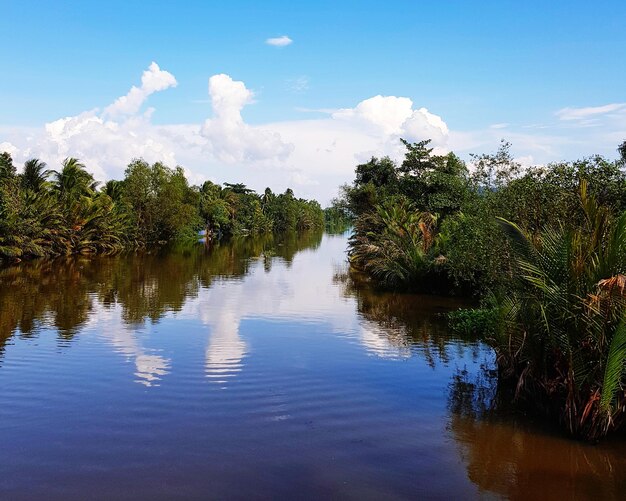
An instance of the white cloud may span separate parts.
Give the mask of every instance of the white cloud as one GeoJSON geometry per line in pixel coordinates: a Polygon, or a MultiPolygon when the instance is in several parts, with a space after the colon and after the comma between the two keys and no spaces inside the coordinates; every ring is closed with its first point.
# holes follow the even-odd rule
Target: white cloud
{"type": "Polygon", "coordinates": [[[197,184],[207,179],[219,182],[244,182],[257,191],[269,186],[275,191],[283,191],[290,185],[299,196],[314,197],[326,204],[336,193],[338,186],[353,179],[354,166],[374,156],[388,155],[399,161],[405,152],[398,138],[416,141],[431,139],[436,152],[454,151],[462,155],[494,151],[503,137],[513,143],[513,155],[526,157],[528,163],[545,163],[556,160],[577,158],[594,153],[614,155],[616,146],[626,138],[626,104],[572,109],[560,116],[579,117],[530,127],[496,124],[477,130],[450,130],[443,118],[422,107],[417,107],[409,97],[377,95],[342,109],[300,109],[318,114],[310,118],[253,125],[246,123],[242,115],[243,110],[254,102],[255,95],[244,83],[224,74],[213,75],[209,80],[208,95],[213,114],[203,123],[157,125],[151,120],[153,108],[141,109],[151,94],[174,87],[176,80],[173,75],[152,63],[142,76],[142,84],[101,111],[96,108],[71,117],[61,118],[36,129],[20,127],[0,126],[0,150],[12,152],[17,167],[31,156],[38,156],[54,169],[67,156],[79,157],[99,181],[122,176],[131,158],[142,157],[149,162],[162,161],[169,165],[183,164],[190,181],[197,184]]]}
{"type": "Polygon", "coordinates": [[[129,115],[137,113],[141,106],[150,95],[168,88],[177,86],[177,82],[174,76],[170,73],[160,69],[157,63],[152,62],[147,70],[144,71],[141,79],[142,83],[141,87],[132,86],[128,94],[120,97],[113,103],[105,109],[105,115],[113,117],[121,115],[129,115]]]}
{"type": "Polygon", "coordinates": [[[444,146],[447,142],[449,131],[447,125],[440,116],[431,113],[425,108],[420,108],[412,113],[408,120],[403,125],[403,134],[405,139],[413,141],[418,141],[427,139],[431,139],[434,146],[444,146]]]}
{"type": "Polygon", "coordinates": [[[379,128],[383,134],[389,135],[394,134],[399,134],[405,121],[409,119],[412,113],[412,101],[405,97],[385,96],[378,95],[362,101],[354,108],[337,110],[331,117],[342,120],[349,119],[361,120],[364,122],[379,128]]]}
{"type": "Polygon", "coordinates": [[[18,148],[11,143],[7,141],[0,143],[0,153],[4,152],[8,152],[12,157],[14,157],[18,154],[19,150],[18,148]]]}
{"type": "Polygon", "coordinates": [[[279,47],[284,47],[289,45],[293,43],[292,39],[285,35],[279,37],[271,38],[266,39],[265,43],[272,46],[279,47]]]}
{"type": "Polygon", "coordinates": [[[133,87],[130,92],[100,112],[95,109],[48,123],[42,129],[5,134],[0,128],[0,138],[10,140],[16,164],[32,155],[39,156],[51,166],[58,165],[67,155],[81,158],[98,180],[122,177],[126,166],[132,158],[142,157],[149,162],[162,161],[170,165],[183,164],[192,182],[199,183],[208,178],[218,182],[241,181],[260,191],[268,185],[278,192],[291,186],[302,196],[319,198],[323,204],[334,195],[339,185],[351,179],[355,164],[368,160],[371,155],[389,155],[399,160],[403,153],[398,137],[414,140],[433,138],[435,146],[442,148],[447,144],[448,129],[444,121],[424,108],[414,109],[411,99],[405,97],[377,96],[357,103],[355,107],[338,110],[319,110],[323,118],[266,124],[262,126],[247,125],[242,116],[242,110],[254,102],[254,93],[243,84],[224,74],[213,75],[209,80],[208,92],[213,113],[203,124],[156,125],[151,122],[152,108],[140,113],[141,107],[151,94],[173,87],[177,80],[153,62],[142,77],[141,88],[133,87]]]}
{"type": "Polygon", "coordinates": [[[309,79],[305,74],[296,78],[287,80],[287,86],[289,90],[296,93],[300,93],[308,90],[309,86],[309,79]]]}
{"type": "Polygon", "coordinates": [[[384,136],[402,137],[408,140],[415,140],[432,139],[434,144],[444,145],[449,132],[446,124],[440,117],[431,113],[425,108],[414,110],[412,100],[406,97],[386,96],[378,95],[360,102],[355,108],[339,110],[332,114],[333,119],[344,120],[352,120],[373,126],[378,132],[384,136]]]}
{"type": "Polygon", "coordinates": [[[626,103],[613,103],[607,105],[592,107],[579,107],[581,108],[567,107],[559,110],[554,114],[561,120],[582,120],[591,117],[595,117],[601,115],[605,115],[612,112],[621,111],[626,111],[626,103]]]}
{"type": "Polygon", "coordinates": [[[226,163],[245,162],[258,162],[266,160],[276,160],[281,161],[288,157],[293,149],[293,145],[283,142],[278,133],[251,126],[245,123],[240,113],[244,106],[251,103],[253,99],[253,93],[245,87],[244,83],[240,81],[234,81],[230,76],[222,74],[212,76],[209,80],[209,93],[214,114],[213,118],[206,120],[201,130],[201,135],[207,140],[206,149],[218,159],[226,163]]]}
{"type": "Polygon", "coordinates": [[[143,114],[138,113],[141,106],[151,94],[176,86],[176,80],[171,73],[161,70],[154,61],[143,74],[141,88],[132,87],[128,94],[119,98],[102,112],[96,108],[70,117],[65,117],[46,124],[40,129],[30,130],[8,131],[7,136],[11,137],[17,150],[14,154],[15,159],[22,162],[31,156],[41,157],[53,168],[68,156],[80,158],[99,181],[122,176],[125,167],[133,157],[144,157],[148,162],[162,161],[172,164],[176,163],[176,146],[150,122],[153,109],[149,108],[143,114]]]}

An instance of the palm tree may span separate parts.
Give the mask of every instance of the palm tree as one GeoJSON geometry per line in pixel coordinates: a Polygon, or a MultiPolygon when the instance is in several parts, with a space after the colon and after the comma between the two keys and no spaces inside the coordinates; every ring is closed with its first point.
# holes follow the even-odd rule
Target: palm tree
{"type": "Polygon", "coordinates": [[[24,169],[20,177],[20,182],[23,189],[29,189],[36,193],[41,191],[47,184],[47,177],[53,172],[49,170],[45,170],[46,164],[38,159],[33,158],[26,161],[24,165],[24,169]]]}
{"type": "Polygon", "coordinates": [[[387,286],[411,286],[417,284],[429,271],[431,260],[430,252],[435,240],[437,217],[427,212],[420,213],[413,204],[403,197],[377,205],[374,212],[361,215],[355,223],[355,231],[349,242],[351,263],[366,272],[381,284],[387,286]]]}
{"type": "Polygon", "coordinates": [[[110,180],[106,182],[104,188],[104,192],[114,201],[116,202],[121,201],[124,189],[124,185],[123,181],[114,180],[110,180]]]}
{"type": "Polygon", "coordinates": [[[59,171],[52,171],[53,176],[53,180],[52,184],[59,197],[65,200],[75,200],[83,196],[89,196],[93,195],[98,184],[86,170],[85,165],[75,158],[67,157],[62,164],[63,168],[59,171]]]}
{"type": "Polygon", "coordinates": [[[584,225],[576,228],[562,227],[545,229],[538,237],[526,234],[514,223],[500,220],[513,245],[517,267],[517,284],[512,294],[501,301],[501,309],[506,326],[496,344],[501,375],[513,379],[517,396],[524,394],[535,400],[540,394],[552,412],[557,412],[570,433],[592,439],[605,435],[626,418],[624,380],[626,359],[626,212],[614,221],[609,209],[601,206],[587,192],[587,183],[581,181],[580,200],[585,216],[584,225]]]}

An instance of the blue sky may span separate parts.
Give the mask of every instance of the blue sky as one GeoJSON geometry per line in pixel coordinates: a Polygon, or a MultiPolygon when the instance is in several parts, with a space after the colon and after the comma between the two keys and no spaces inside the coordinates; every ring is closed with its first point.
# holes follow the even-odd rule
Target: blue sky
{"type": "MultiPolygon", "coordinates": [[[[177,124],[198,128],[215,114],[207,89],[209,77],[224,73],[254,94],[239,105],[244,127],[262,128],[280,136],[292,148],[280,149],[274,161],[270,152],[216,155],[216,137],[199,134],[211,145],[192,157],[183,144],[181,153],[158,137],[166,160],[183,163],[195,176],[227,181],[234,175],[258,188],[263,180],[300,182],[303,191],[327,199],[336,183],[349,180],[354,164],[369,153],[398,154],[370,126],[378,119],[386,128],[385,105],[356,124],[359,113],[350,114],[351,128],[346,125],[345,113],[336,135],[337,144],[354,145],[353,162],[344,154],[335,159],[313,158],[307,166],[299,142],[316,142],[315,123],[324,133],[324,148],[335,143],[326,132],[334,111],[354,109],[375,95],[410,98],[414,111],[423,108],[442,119],[450,132],[436,145],[463,154],[494,150],[500,137],[511,139],[516,155],[534,164],[599,152],[612,156],[622,134],[626,140],[626,112],[619,106],[626,102],[626,2],[506,2],[420,2],[416,1],[356,2],[168,2],[126,1],[38,2],[0,1],[3,17],[0,92],[0,144],[9,144],[17,158],[38,153],[52,164],[59,155],[107,155],[104,145],[95,153],[85,150],[86,134],[76,152],[69,143],[57,148],[48,141],[37,151],[38,129],[63,117],[73,117],[95,108],[103,109],[141,83],[141,75],[153,61],[176,78],[177,85],[149,94],[138,113],[154,107],[147,126],[140,131],[149,141],[155,128],[177,124]],[[294,42],[282,48],[266,44],[266,39],[286,35],[294,42]],[[371,139],[371,149],[353,137],[357,130],[371,139]],[[338,164],[318,171],[320,162],[338,164]],[[293,129],[302,129],[296,139],[293,129]]],[[[101,157],[93,171],[101,177],[119,176],[122,168],[101,157]]],[[[399,135],[402,131],[387,127],[386,136],[399,135]]],[[[158,159],[154,152],[144,155],[158,159]]]]}

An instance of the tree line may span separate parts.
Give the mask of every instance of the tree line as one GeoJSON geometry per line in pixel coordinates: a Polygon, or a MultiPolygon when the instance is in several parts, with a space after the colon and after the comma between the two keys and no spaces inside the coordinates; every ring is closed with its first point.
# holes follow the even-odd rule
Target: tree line
{"type": "Polygon", "coordinates": [[[291,189],[276,195],[268,187],[261,196],[242,184],[218,184],[208,181],[200,186],[190,186],[181,167],[171,168],[158,162],[151,165],[142,159],[133,160],[126,169],[124,180],[110,180],[101,187],[78,159],[66,158],[58,170],[50,170],[40,159],[31,159],[25,162],[22,172],[18,174],[10,153],[0,153],[0,260],[17,260],[22,258],[97,253],[114,253],[125,249],[140,248],[186,239],[196,239],[202,229],[209,240],[226,236],[303,230],[323,228],[324,214],[318,202],[297,198],[291,189]]]}
{"type": "Polygon", "coordinates": [[[386,158],[376,158],[357,166],[354,183],[344,186],[335,208],[349,212],[354,219],[354,231],[349,241],[350,264],[380,287],[479,297],[481,307],[457,312],[450,316],[451,326],[460,333],[481,335],[497,352],[500,401],[514,402],[557,421],[571,434],[593,440],[624,427],[626,420],[626,219],[626,141],[618,149],[619,156],[615,161],[596,155],[576,161],[524,168],[511,156],[509,143],[503,141],[496,153],[471,156],[472,169],[454,153],[436,155],[427,140],[413,144],[403,140],[407,152],[401,164],[386,158]]]}

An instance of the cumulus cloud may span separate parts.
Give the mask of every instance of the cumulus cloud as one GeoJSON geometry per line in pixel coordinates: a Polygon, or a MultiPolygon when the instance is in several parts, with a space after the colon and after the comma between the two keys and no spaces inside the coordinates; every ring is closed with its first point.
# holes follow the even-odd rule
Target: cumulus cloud
{"type": "Polygon", "coordinates": [[[162,161],[172,164],[176,162],[175,145],[151,123],[152,108],[140,113],[140,108],[150,95],[177,85],[173,74],[159,68],[154,61],[143,73],[141,87],[133,86],[127,94],[117,99],[102,111],[97,108],[47,123],[41,129],[13,131],[4,132],[12,140],[14,157],[19,163],[31,156],[41,157],[50,165],[57,165],[66,157],[71,156],[80,158],[99,181],[121,176],[125,167],[133,157],[144,157],[148,162],[162,161]]]}
{"type": "Polygon", "coordinates": [[[137,113],[144,102],[151,94],[177,86],[177,82],[174,76],[170,73],[161,69],[156,62],[152,62],[147,70],[143,72],[141,80],[141,87],[132,86],[129,92],[125,95],[120,97],[113,103],[105,109],[105,115],[113,117],[121,115],[129,115],[137,113]]]}
{"type": "Polygon", "coordinates": [[[379,127],[384,134],[397,134],[401,132],[401,126],[410,116],[412,112],[412,101],[407,97],[384,96],[378,95],[360,102],[355,108],[337,110],[332,116],[334,119],[356,119],[373,125],[379,127]]]}
{"type": "Polygon", "coordinates": [[[245,123],[241,115],[241,109],[253,101],[253,93],[240,81],[234,81],[230,76],[222,74],[212,76],[209,80],[209,91],[214,117],[207,120],[202,127],[201,134],[207,141],[206,147],[208,151],[220,160],[226,163],[245,162],[258,162],[270,159],[282,161],[293,151],[293,145],[283,142],[278,133],[251,126],[245,123]]]}
{"type": "Polygon", "coordinates": [[[0,130],[4,150],[10,151],[18,163],[31,155],[39,156],[51,165],[58,164],[67,156],[79,157],[99,181],[121,177],[128,162],[135,157],[142,157],[149,162],[162,161],[169,165],[183,164],[192,182],[199,183],[208,178],[217,181],[243,181],[259,191],[268,185],[279,192],[292,185],[302,196],[314,196],[325,202],[333,196],[338,186],[351,178],[355,164],[366,160],[373,155],[389,155],[399,160],[403,153],[398,137],[414,140],[433,138],[435,146],[444,147],[448,137],[448,128],[444,121],[424,108],[414,108],[412,100],[406,97],[376,96],[358,103],[352,108],[318,110],[324,118],[273,123],[257,126],[247,124],[242,117],[242,110],[254,102],[254,92],[224,73],[209,78],[208,93],[213,115],[201,124],[154,125],[151,120],[153,109],[139,111],[151,94],[176,86],[176,78],[153,62],[142,76],[142,84],[116,100],[101,112],[96,108],[71,117],[61,118],[47,124],[41,129],[8,137],[0,130]]]}
{"type": "Polygon", "coordinates": [[[289,45],[293,43],[293,40],[289,37],[285,35],[281,35],[283,36],[272,38],[270,38],[266,39],[265,43],[272,46],[279,47],[284,47],[289,45]]]}
{"type": "Polygon", "coordinates": [[[425,108],[414,110],[412,100],[406,97],[386,96],[378,95],[360,102],[354,108],[338,110],[332,114],[332,118],[339,120],[351,120],[372,126],[379,133],[383,136],[403,137],[409,140],[415,140],[432,139],[434,143],[443,146],[446,142],[449,131],[445,122],[438,116],[431,113],[425,108]]]}
{"type": "Polygon", "coordinates": [[[31,156],[37,156],[54,168],[67,156],[79,157],[99,181],[121,177],[130,160],[140,156],[149,162],[162,161],[171,166],[181,163],[192,182],[198,184],[207,179],[219,182],[243,182],[260,191],[269,185],[276,192],[292,186],[300,196],[316,197],[324,204],[336,194],[338,186],[353,179],[355,165],[375,156],[387,155],[400,161],[405,152],[399,138],[415,141],[432,139],[437,154],[452,150],[462,155],[494,151],[502,137],[512,142],[514,156],[529,155],[527,162],[545,163],[553,160],[572,159],[592,153],[614,155],[616,146],[626,138],[626,103],[616,103],[599,107],[569,108],[557,112],[558,120],[546,125],[528,127],[497,124],[476,130],[450,130],[444,119],[406,97],[377,95],[340,109],[299,109],[316,113],[303,119],[253,125],[246,123],[242,115],[244,109],[254,103],[255,95],[244,83],[222,73],[209,78],[208,93],[212,114],[205,122],[157,125],[152,122],[153,108],[142,109],[152,94],[175,87],[176,78],[153,62],[142,76],[140,85],[101,110],[95,108],[74,116],[61,118],[38,128],[13,127],[0,123],[0,151],[10,151],[17,166],[31,156]]]}
{"type": "Polygon", "coordinates": [[[294,170],[299,170],[299,174],[292,175],[290,179],[305,194],[319,197],[322,201],[326,201],[336,194],[338,186],[352,179],[355,165],[367,161],[372,156],[388,156],[399,161],[405,153],[399,137],[412,141],[433,139],[433,146],[440,152],[445,152],[449,133],[447,125],[440,117],[431,113],[425,108],[415,108],[411,99],[405,97],[387,96],[375,96],[358,103],[353,107],[336,110],[314,110],[326,114],[325,118],[291,121],[268,124],[268,128],[280,132],[282,138],[294,145],[294,150],[286,163],[294,170]]]}
{"type": "Polygon", "coordinates": [[[165,143],[150,123],[150,112],[142,116],[135,116],[119,122],[106,119],[95,110],[91,110],[73,117],[66,117],[44,125],[44,136],[39,141],[39,148],[46,156],[55,159],[57,163],[67,156],[77,157],[84,161],[99,180],[120,176],[131,158],[142,157],[150,162],[161,161],[172,164],[177,163],[173,145],[165,143]]]}
{"type": "Polygon", "coordinates": [[[14,157],[19,153],[19,149],[14,145],[7,141],[5,141],[0,143],[0,153],[4,152],[8,152],[12,157],[14,157]]]}

